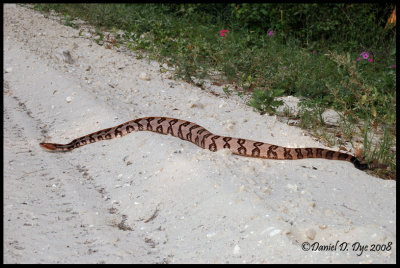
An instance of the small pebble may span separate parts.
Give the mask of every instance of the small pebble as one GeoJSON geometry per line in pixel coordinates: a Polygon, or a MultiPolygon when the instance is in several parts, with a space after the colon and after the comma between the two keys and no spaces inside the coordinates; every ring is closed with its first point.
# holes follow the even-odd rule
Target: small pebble
{"type": "Polygon", "coordinates": [[[233,250],[233,254],[238,254],[240,252],[240,248],[239,245],[236,244],[233,250]]]}
{"type": "Polygon", "coordinates": [[[143,73],[140,73],[139,78],[143,80],[148,81],[150,80],[150,77],[145,72],[141,72],[143,73]]]}
{"type": "Polygon", "coordinates": [[[305,233],[308,239],[309,238],[310,240],[314,240],[314,239],[316,235],[316,231],[313,229],[307,229],[305,233]]]}
{"type": "Polygon", "coordinates": [[[272,237],[282,232],[281,231],[280,229],[275,229],[273,230],[269,233],[270,238],[271,237],[272,237]]]}
{"type": "Polygon", "coordinates": [[[216,235],[216,232],[213,232],[209,233],[206,235],[208,239],[209,238],[212,237],[216,235]]]}
{"type": "Polygon", "coordinates": [[[327,227],[327,225],[323,224],[318,226],[320,227],[319,228],[322,230],[326,229],[327,227]]]}
{"type": "Polygon", "coordinates": [[[172,79],[172,74],[168,72],[166,74],[165,72],[162,76],[162,78],[167,79],[172,79]]]}

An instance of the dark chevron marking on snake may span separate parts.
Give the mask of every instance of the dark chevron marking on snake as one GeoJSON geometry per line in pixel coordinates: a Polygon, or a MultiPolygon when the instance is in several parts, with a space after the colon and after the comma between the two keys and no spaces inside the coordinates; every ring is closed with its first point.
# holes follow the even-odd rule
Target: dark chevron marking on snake
{"type": "Polygon", "coordinates": [[[253,144],[255,148],[252,151],[251,156],[254,157],[258,157],[260,156],[260,152],[261,152],[259,147],[257,146],[260,146],[264,144],[263,142],[256,142],[253,144]]]}
{"type": "MultiPolygon", "coordinates": [[[[237,144],[241,147],[237,148],[237,153],[240,155],[246,155],[247,157],[247,151],[246,147],[242,146],[246,143],[246,140],[244,139],[239,139],[241,138],[237,139],[235,140],[237,140],[237,144]]],[[[232,150],[232,145],[231,147],[231,152],[232,150]]]]}
{"type": "Polygon", "coordinates": [[[224,148],[230,149],[230,146],[229,141],[233,139],[230,137],[223,137],[223,141],[226,143],[223,145],[223,149],[224,148]]]}
{"type": "Polygon", "coordinates": [[[129,121],[115,127],[104,129],[73,140],[69,144],[40,143],[41,147],[50,151],[63,152],[70,151],[81,146],[107,139],[111,139],[124,136],[134,131],[150,131],[166,135],[168,134],[194,143],[200,147],[214,152],[226,148],[230,150],[233,154],[250,157],[283,160],[292,160],[308,158],[320,158],[332,160],[341,160],[353,163],[356,168],[363,170],[371,168],[383,167],[385,165],[377,164],[369,165],[361,162],[357,157],[348,154],[321,148],[289,148],[252,140],[215,135],[203,127],[191,122],[174,118],[160,117],[146,117],[129,121]]]}
{"type": "Polygon", "coordinates": [[[220,138],[220,136],[214,135],[210,133],[208,133],[214,136],[212,137],[211,138],[212,142],[209,146],[209,150],[214,152],[218,150],[218,148],[215,140],[220,138]]]}

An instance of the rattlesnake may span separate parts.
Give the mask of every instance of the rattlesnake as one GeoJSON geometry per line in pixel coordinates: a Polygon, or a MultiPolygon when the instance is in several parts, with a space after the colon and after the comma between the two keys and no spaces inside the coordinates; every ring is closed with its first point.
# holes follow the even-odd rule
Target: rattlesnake
{"type": "Polygon", "coordinates": [[[101,130],[76,139],[67,144],[44,143],[40,143],[41,147],[48,150],[62,152],[70,151],[81,146],[103,140],[111,139],[124,136],[134,131],[151,131],[166,135],[170,134],[181,139],[189,141],[203,148],[214,152],[226,148],[231,150],[233,154],[250,157],[283,160],[292,160],[308,158],[320,158],[334,160],[342,160],[352,162],[356,168],[362,170],[381,167],[381,165],[363,163],[355,156],[345,153],[319,148],[288,148],[252,140],[215,135],[203,127],[191,122],[175,118],[159,117],[146,117],[129,121],[114,127],[101,130]]]}

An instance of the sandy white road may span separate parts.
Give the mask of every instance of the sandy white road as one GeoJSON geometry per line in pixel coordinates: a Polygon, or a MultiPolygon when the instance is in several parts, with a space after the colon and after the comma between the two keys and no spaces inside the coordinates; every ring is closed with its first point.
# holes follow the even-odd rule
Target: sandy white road
{"type": "Polygon", "coordinates": [[[4,132],[4,263],[282,263],[396,263],[395,181],[385,181],[368,175],[346,162],[317,159],[292,161],[278,161],[244,158],[221,152],[213,153],[173,137],[147,132],[134,133],[123,138],[92,144],[67,153],[49,153],[39,148],[39,142],[46,141],[65,143],[77,137],[136,118],[147,116],[168,116],[193,121],[218,134],[246,138],[291,147],[323,147],[300,130],[281,123],[273,117],[257,114],[239,98],[218,97],[185,83],[161,78],[158,63],[142,60],[114,50],[106,49],[79,35],[77,30],[59,24],[31,10],[10,4],[4,6],[4,106],[3,110],[4,132]],[[314,246],[327,245],[326,250],[317,251],[301,249],[304,241],[314,246]],[[150,81],[139,79],[141,71],[149,75],[150,81]],[[68,61],[63,51],[69,51],[72,61],[68,61]],[[371,251],[374,244],[380,245],[378,251],[371,251]]]}

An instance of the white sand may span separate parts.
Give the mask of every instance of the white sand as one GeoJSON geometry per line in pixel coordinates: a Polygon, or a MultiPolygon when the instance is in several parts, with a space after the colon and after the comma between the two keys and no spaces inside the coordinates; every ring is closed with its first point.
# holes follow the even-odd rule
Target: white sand
{"type": "Polygon", "coordinates": [[[66,143],[77,137],[143,116],[167,116],[193,121],[217,134],[252,139],[284,146],[301,147],[324,147],[297,128],[280,123],[276,118],[256,113],[239,98],[217,96],[182,82],[162,78],[158,63],[141,60],[123,53],[101,47],[88,39],[79,37],[79,31],[59,24],[34,11],[7,3],[4,7],[4,175],[4,263],[385,263],[396,263],[395,181],[386,181],[370,176],[347,162],[316,159],[289,161],[262,160],[235,156],[224,151],[213,153],[176,138],[149,132],[134,133],[122,138],[88,145],[68,153],[48,153],[38,146],[43,141],[66,143]],[[304,251],[301,246],[305,242],[330,246],[330,250],[304,251]],[[65,49],[69,51],[74,62],[70,64],[62,60],[65,49]],[[149,81],[138,79],[142,71],[151,77],[149,81]],[[362,252],[351,247],[358,244],[369,247],[362,252]],[[373,244],[383,245],[379,251],[370,251],[373,244]]]}

